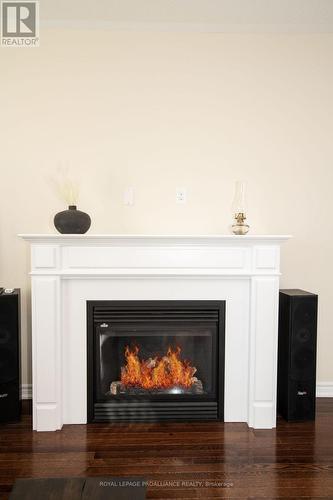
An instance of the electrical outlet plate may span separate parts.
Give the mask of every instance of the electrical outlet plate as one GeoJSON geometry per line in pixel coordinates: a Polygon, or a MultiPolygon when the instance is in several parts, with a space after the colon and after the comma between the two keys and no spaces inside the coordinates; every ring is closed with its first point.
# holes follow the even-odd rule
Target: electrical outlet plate
{"type": "Polygon", "coordinates": [[[184,188],[176,188],[176,202],[179,204],[185,204],[186,202],[187,196],[186,189],[184,188]]]}

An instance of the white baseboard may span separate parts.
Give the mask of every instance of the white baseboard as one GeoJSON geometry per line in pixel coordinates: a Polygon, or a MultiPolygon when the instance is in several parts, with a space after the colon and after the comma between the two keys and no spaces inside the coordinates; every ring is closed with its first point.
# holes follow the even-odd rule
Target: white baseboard
{"type": "MultiPolygon", "coordinates": [[[[318,382],[316,388],[316,397],[333,397],[333,382],[318,382]]],[[[21,387],[21,399],[25,400],[26,399],[32,399],[32,385],[30,384],[22,384],[21,387]]]]}
{"type": "Polygon", "coordinates": [[[32,384],[22,384],[21,387],[21,399],[24,400],[28,399],[32,399],[32,384]]]}
{"type": "Polygon", "coordinates": [[[333,382],[319,382],[318,384],[317,382],[316,392],[316,396],[319,397],[333,397],[333,382]]]}

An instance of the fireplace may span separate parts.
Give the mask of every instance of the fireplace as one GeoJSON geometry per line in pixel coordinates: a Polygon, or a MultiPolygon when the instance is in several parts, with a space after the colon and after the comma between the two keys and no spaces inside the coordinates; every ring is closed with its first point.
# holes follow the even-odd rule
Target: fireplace
{"type": "Polygon", "coordinates": [[[164,421],[223,420],[224,396],[224,347],[225,301],[159,301],[87,301],[88,335],[87,341],[88,351],[87,382],[88,422],[112,422],[131,421],[135,422],[164,421]]]}
{"type": "MultiPolygon", "coordinates": [[[[110,420],[109,415],[137,419],[142,417],[142,410],[145,404],[153,418],[163,420],[160,410],[165,406],[179,414],[178,407],[191,409],[190,416],[199,410],[205,419],[209,409],[225,422],[244,422],[256,429],[269,429],[276,426],[276,398],[278,299],[280,272],[280,246],[289,236],[175,235],[22,235],[31,245],[33,388],[33,428],[38,431],[56,431],[66,424],[86,424],[88,415],[90,420],[110,420]],[[124,365],[124,353],[118,354],[118,372],[105,381],[106,391],[98,386],[95,340],[98,326],[112,324],[107,317],[94,318],[93,303],[89,307],[89,347],[87,343],[87,301],[116,301],[113,306],[141,304],[127,301],[170,301],[173,308],[178,300],[187,308],[194,301],[194,309],[201,305],[197,301],[204,301],[204,309],[210,309],[209,301],[216,301],[212,309],[218,311],[218,320],[211,321],[215,326],[215,367],[216,388],[212,387],[210,394],[180,394],[182,404],[178,406],[177,394],[150,394],[144,402],[145,395],[107,395],[112,382],[121,382],[121,369],[124,365]],[[225,324],[225,353],[223,341],[224,312],[219,301],[226,301],[225,324]],[[86,385],[89,378],[89,393],[86,385]],[[130,406],[132,415],[127,414],[130,406]]],[[[188,361],[198,370],[193,376],[205,383],[205,375],[201,373],[200,360],[191,358],[192,354],[181,345],[180,359],[188,361]]],[[[165,356],[169,347],[168,343],[158,353],[148,352],[141,345],[138,354],[140,361],[165,356]]],[[[96,302],[103,309],[109,302],[96,302]]],[[[214,363],[214,357],[203,368],[214,363]]]]}

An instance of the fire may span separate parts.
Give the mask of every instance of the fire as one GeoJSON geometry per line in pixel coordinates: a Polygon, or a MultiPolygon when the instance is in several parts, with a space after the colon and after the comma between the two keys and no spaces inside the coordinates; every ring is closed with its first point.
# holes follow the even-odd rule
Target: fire
{"type": "Polygon", "coordinates": [[[169,347],[166,355],[161,358],[157,357],[144,360],[140,360],[138,354],[140,349],[136,346],[131,348],[127,345],[125,352],[126,365],[121,370],[121,383],[125,386],[137,387],[149,390],[152,389],[168,389],[177,386],[188,388],[192,386],[197,379],[192,376],[196,373],[196,368],[191,366],[190,362],[181,359],[181,347],[174,348],[169,347]]]}

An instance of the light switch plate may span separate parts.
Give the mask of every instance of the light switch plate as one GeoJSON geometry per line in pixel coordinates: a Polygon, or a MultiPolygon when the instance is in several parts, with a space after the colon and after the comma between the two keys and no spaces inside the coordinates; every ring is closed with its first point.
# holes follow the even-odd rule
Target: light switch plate
{"type": "Polygon", "coordinates": [[[134,187],[127,187],[124,192],[124,205],[129,206],[133,206],[134,204],[135,198],[135,194],[134,187]]]}

